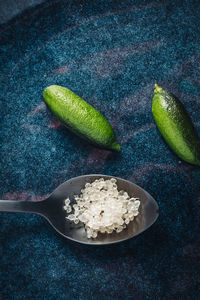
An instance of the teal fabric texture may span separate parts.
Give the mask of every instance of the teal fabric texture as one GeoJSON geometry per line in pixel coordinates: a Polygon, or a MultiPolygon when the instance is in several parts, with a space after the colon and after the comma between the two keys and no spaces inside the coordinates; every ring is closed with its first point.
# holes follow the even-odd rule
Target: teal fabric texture
{"type": "Polygon", "coordinates": [[[163,139],[155,124],[151,110],[153,92],[155,83],[177,96],[185,106],[199,134],[200,94],[200,6],[198,0],[152,1],[129,0],[125,1],[76,1],[35,1],[30,1],[30,6],[20,12],[12,13],[12,18],[3,17],[4,22],[0,27],[1,32],[0,39],[1,46],[0,71],[1,90],[0,97],[1,108],[0,129],[1,144],[0,153],[0,189],[1,199],[36,201],[44,199],[61,183],[75,176],[97,173],[111,175],[127,179],[139,185],[150,193],[156,200],[160,208],[160,216],[154,225],[142,234],[130,240],[117,245],[101,247],[91,247],[71,242],[55,233],[46,220],[39,216],[30,214],[0,213],[0,299],[52,299],[81,300],[100,299],[106,300],[157,299],[200,299],[200,231],[200,168],[181,161],[170,149],[163,139]],[[106,117],[114,129],[121,148],[120,153],[99,149],[89,144],[68,131],[52,114],[47,108],[42,97],[44,87],[55,84],[69,88],[91,104],[106,117]]]}

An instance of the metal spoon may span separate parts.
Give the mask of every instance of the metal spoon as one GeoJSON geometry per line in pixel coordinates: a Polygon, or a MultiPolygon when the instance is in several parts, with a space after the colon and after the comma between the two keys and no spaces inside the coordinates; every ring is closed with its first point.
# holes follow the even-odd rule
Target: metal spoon
{"type": "Polygon", "coordinates": [[[53,193],[45,200],[35,202],[25,201],[0,200],[0,211],[5,212],[22,212],[35,213],[45,217],[56,231],[66,238],[80,243],[94,245],[105,245],[120,242],[131,238],[146,230],[148,228],[155,222],[159,214],[159,209],[157,204],[150,194],[140,187],[135,184],[123,179],[111,176],[102,175],[98,174],[99,175],[85,175],[73,178],[65,182],[55,189],[53,193]],[[99,234],[96,239],[88,239],[83,224],[75,224],[66,219],[66,212],[63,208],[65,199],[69,197],[73,201],[73,195],[79,195],[87,182],[91,183],[96,179],[102,178],[107,179],[116,178],[117,180],[117,185],[119,190],[124,190],[132,197],[137,197],[140,199],[141,203],[139,210],[139,214],[121,233],[103,234],[99,234]]]}

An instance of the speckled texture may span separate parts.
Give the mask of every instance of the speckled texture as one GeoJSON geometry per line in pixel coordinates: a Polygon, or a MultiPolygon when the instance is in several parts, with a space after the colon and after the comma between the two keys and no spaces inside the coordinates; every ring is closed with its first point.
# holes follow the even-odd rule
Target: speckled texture
{"type": "Polygon", "coordinates": [[[143,187],[154,196],[160,207],[160,216],[156,223],[146,232],[131,240],[115,246],[97,247],[89,247],[72,243],[57,235],[42,216],[0,213],[0,299],[84,299],[124,299],[200,299],[200,271],[200,169],[180,161],[168,148],[155,126],[151,111],[151,104],[154,82],[172,92],[183,101],[200,135],[199,115],[200,111],[200,6],[198,0],[156,1],[141,1],[137,0],[119,1],[75,1],[49,1],[33,6],[34,1],[30,1],[30,8],[1,26],[1,105],[0,134],[1,138],[0,159],[1,168],[0,191],[2,199],[31,200],[37,201],[46,197],[54,188],[67,179],[81,174],[98,173],[113,175],[128,179],[143,187]],[[69,132],[58,122],[46,108],[42,98],[43,89],[49,84],[58,84],[68,87],[101,111],[108,119],[116,131],[122,150],[120,154],[98,149],[81,140],[69,132]]]}

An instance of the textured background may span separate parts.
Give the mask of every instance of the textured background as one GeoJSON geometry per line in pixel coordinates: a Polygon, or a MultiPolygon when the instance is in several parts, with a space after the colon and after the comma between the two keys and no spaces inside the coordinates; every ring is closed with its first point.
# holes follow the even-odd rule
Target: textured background
{"type": "Polygon", "coordinates": [[[156,82],[179,97],[186,107],[199,133],[200,96],[200,9],[199,0],[155,1],[128,0],[124,1],[18,1],[0,1],[1,19],[1,74],[0,163],[0,189],[1,199],[32,200],[36,201],[45,198],[54,188],[67,179],[81,174],[98,173],[114,175],[131,180],[151,193],[160,205],[160,216],[157,222],[147,231],[134,239],[115,246],[97,247],[89,247],[72,243],[57,235],[44,219],[38,216],[21,214],[0,214],[0,299],[7,299],[138,299],[200,299],[200,186],[200,169],[180,161],[169,149],[156,128],[151,112],[151,105],[153,86],[156,82]],[[58,84],[68,87],[88,101],[103,113],[115,129],[122,150],[120,154],[98,149],[81,140],[69,132],[58,122],[46,108],[42,99],[43,88],[51,84],[58,84]]]}

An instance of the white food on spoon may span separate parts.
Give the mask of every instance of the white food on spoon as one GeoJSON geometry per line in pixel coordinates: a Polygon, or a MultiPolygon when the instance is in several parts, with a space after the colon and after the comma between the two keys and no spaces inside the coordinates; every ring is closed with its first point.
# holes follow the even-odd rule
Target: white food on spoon
{"type": "Polygon", "coordinates": [[[71,206],[69,198],[65,199],[63,208],[65,209],[67,213],[74,211],[65,218],[77,224],[81,221],[84,225],[87,233],[87,238],[96,238],[99,232],[103,233],[107,233],[111,234],[114,230],[119,234],[139,213],[140,202],[138,198],[130,197],[127,192],[122,190],[118,191],[116,183],[118,182],[114,177],[109,180],[105,180],[101,178],[91,183],[86,183],[85,188],[81,190],[81,194],[74,196],[76,203],[71,206]]]}

